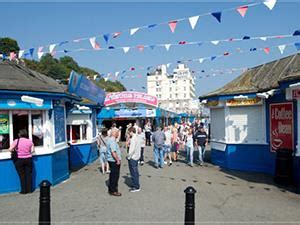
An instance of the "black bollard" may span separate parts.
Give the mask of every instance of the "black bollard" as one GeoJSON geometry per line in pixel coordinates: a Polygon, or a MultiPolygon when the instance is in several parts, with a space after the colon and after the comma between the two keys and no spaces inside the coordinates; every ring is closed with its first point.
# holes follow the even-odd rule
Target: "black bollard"
{"type": "Polygon", "coordinates": [[[195,223],[195,196],[196,190],[192,187],[190,186],[186,188],[184,192],[185,192],[186,196],[185,209],[185,225],[194,225],[195,223]]]}
{"type": "Polygon", "coordinates": [[[51,183],[47,180],[43,180],[40,184],[40,196],[39,215],[39,225],[44,224],[50,224],[51,215],[50,210],[50,189],[51,183]]]}

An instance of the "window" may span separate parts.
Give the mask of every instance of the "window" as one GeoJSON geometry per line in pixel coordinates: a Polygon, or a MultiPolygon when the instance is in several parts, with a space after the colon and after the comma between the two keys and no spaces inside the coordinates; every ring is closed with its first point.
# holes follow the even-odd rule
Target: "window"
{"type": "Polygon", "coordinates": [[[184,91],[186,91],[186,87],[184,87],[184,91]]]}
{"type": "Polygon", "coordinates": [[[172,90],[171,86],[169,90],[171,93],[172,90]]]}
{"type": "Polygon", "coordinates": [[[211,139],[217,141],[225,141],[225,113],[224,108],[215,108],[210,110],[211,115],[211,139]]]}
{"type": "Polygon", "coordinates": [[[67,130],[68,134],[67,135],[68,141],[72,142],[73,143],[81,142],[82,141],[87,140],[87,126],[86,124],[82,124],[80,125],[67,125],[67,130]]]}
{"type": "Polygon", "coordinates": [[[170,98],[172,98],[172,94],[170,94],[170,98]]]}
{"type": "Polygon", "coordinates": [[[34,144],[34,146],[43,146],[43,129],[42,131],[43,123],[43,118],[42,111],[31,111],[31,115],[32,133],[32,140],[34,144]]]}
{"type": "Polygon", "coordinates": [[[184,94],[184,98],[186,98],[186,94],[184,94]]]}
{"type": "Polygon", "coordinates": [[[9,115],[8,111],[0,111],[0,150],[4,149],[8,149],[10,144],[9,135],[9,115]]]}

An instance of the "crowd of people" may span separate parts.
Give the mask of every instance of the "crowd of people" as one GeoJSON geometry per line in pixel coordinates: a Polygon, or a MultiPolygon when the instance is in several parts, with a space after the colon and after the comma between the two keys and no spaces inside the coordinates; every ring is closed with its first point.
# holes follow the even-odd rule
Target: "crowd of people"
{"type": "MultiPolygon", "coordinates": [[[[143,128],[138,126],[137,123],[129,123],[126,128],[125,135],[126,140],[125,144],[126,158],[128,160],[128,164],[131,177],[131,187],[130,192],[140,192],[139,172],[138,167],[144,165],[144,154],[145,146],[153,146],[153,155],[154,167],[158,169],[162,168],[166,165],[170,166],[178,160],[178,156],[180,152],[185,155],[187,165],[193,166],[196,161],[202,166],[204,162],[205,147],[208,143],[208,136],[202,123],[198,120],[193,123],[187,122],[188,123],[183,122],[180,124],[169,125],[162,127],[157,126],[154,132],[150,121],[147,122],[143,128]],[[199,157],[194,160],[194,155],[199,157]]],[[[97,139],[98,148],[99,148],[102,173],[109,173],[108,194],[115,196],[121,196],[121,194],[118,190],[118,179],[119,181],[122,153],[119,144],[121,133],[121,129],[117,127],[115,123],[113,123],[111,129],[103,128],[97,139]]]]}

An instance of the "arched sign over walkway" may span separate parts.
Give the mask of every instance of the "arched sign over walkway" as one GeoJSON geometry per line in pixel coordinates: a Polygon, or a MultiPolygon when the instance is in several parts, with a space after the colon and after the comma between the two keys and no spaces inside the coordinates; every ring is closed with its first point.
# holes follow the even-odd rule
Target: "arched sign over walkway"
{"type": "Polygon", "coordinates": [[[111,93],[107,93],[104,103],[105,106],[109,106],[122,103],[140,103],[151,106],[156,107],[158,106],[158,102],[157,97],[150,95],[146,94],[148,93],[136,92],[115,92],[111,93]]]}

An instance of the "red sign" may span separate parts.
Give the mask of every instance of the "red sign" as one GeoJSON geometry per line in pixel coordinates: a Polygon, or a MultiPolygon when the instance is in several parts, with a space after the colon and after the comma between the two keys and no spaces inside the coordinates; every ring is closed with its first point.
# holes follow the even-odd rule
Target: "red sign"
{"type": "Polygon", "coordinates": [[[158,101],[157,97],[150,95],[146,94],[148,93],[136,92],[116,92],[112,93],[108,93],[106,96],[104,103],[105,106],[113,105],[121,103],[129,103],[131,102],[136,103],[140,103],[150,105],[156,107],[158,106],[158,101]]]}
{"type": "Polygon", "coordinates": [[[292,93],[293,99],[299,99],[300,97],[300,89],[294,89],[296,90],[292,90],[292,93]]]}
{"type": "Polygon", "coordinates": [[[270,104],[270,141],[271,151],[276,151],[283,148],[292,150],[294,146],[293,145],[293,104],[292,102],[289,102],[285,103],[278,103],[270,104]]]}

